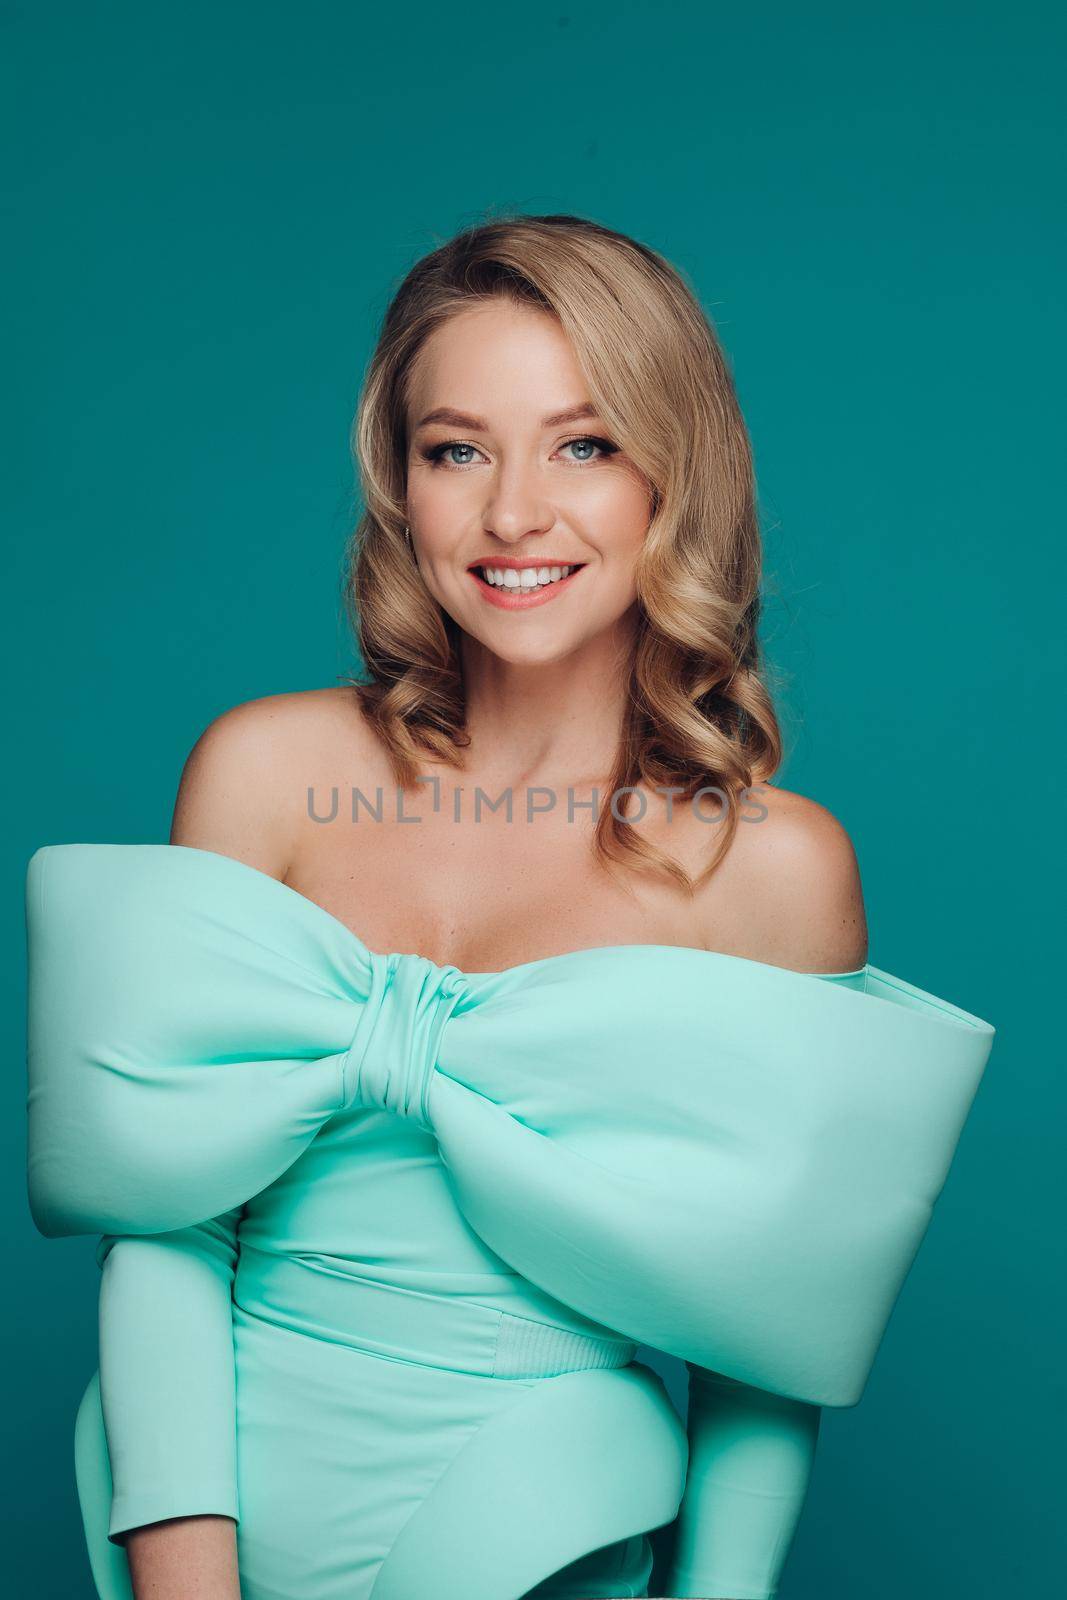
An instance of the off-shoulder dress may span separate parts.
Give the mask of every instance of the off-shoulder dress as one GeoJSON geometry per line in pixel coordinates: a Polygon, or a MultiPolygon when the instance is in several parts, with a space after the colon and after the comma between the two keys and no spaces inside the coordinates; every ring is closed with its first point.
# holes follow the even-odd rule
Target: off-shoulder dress
{"type": "Polygon", "coordinates": [[[30,1207],[44,1235],[100,1235],[100,1354],[75,1421],[75,1467],[89,1557],[100,1600],[130,1600],[123,1532],[168,1517],[216,1512],[236,1519],[242,1600],[553,1600],[648,1594],[652,1530],[676,1521],[667,1595],[761,1600],[774,1595],[806,1492],[821,1407],[855,1405],[944,1181],[994,1040],[991,1024],[872,965],[847,974],[807,974],[708,951],[649,944],[590,948],[493,973],[466,973],[413,954],[377,954],[323,908],[261,871],[217,853],[175,845],[71,844],[39,848],[28,867],[30,1207]],[[687,1363],[691,1393],[685,1427],[659,1375],[635,1356],[641,1344],[687,1363]]]}

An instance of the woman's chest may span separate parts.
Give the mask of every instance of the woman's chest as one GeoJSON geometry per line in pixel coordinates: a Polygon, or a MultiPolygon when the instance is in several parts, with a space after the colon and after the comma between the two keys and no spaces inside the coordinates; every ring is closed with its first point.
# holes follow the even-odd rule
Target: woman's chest
{"type": "MultiPolygon", "coordinates": [[[[612,868],[597,856],[593,840],[593,819],[585,796],[563,799],[546,810],[548,801],[514,793],[509,807],[497,797],[495,808],[458,788],[435,802],[431,792],[424,803],[406,800],[403,808],[383,802],[376,813],[363,806],[351,817],[340,811],[330,827],[305,828],[287,882],[350,927],[373,950],[417,953],[468,972],[495,971],[577,949],[606,944],[649,943],[705,947],[708,893],[690,897],[659,875],[612,868]]],[[[641,836],[670,852],[691,872],[699,870],[715,845],[714,830],[681,820],[670,827],[646,825],[641,836]]]]}

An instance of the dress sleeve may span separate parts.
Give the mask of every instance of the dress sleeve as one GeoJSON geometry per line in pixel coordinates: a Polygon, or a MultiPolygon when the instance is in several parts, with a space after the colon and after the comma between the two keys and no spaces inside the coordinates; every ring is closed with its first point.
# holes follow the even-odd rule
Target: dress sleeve
{"type": "Polygon", "coordinates": [[[804,1503],[817,1440],[821,1407],[770,1393],[686,1361],[690,1382],[688,1428],[690,1454],[687,1481],[676,1524],[674,1548],[664,1592],[673,1597],[702,1597],[706,1600],[768,1600],[778,1592],[778,1583],[804,1503]]]}
{"type": "Polygon", "coordinates": [[[128,1530],[172,1517],[214,1513],[239,1520],[236,1465],[236,1409],[231,1290],[239,1251],[238,1232],[243,1206],[212,1219],[168,1233],[145,1236],[103,1235],[96,1254],[101,1273],[99,1305],[99,1356],[101,1405],[113,1481],[108,1540],[121,1546],[128,1530]]]}

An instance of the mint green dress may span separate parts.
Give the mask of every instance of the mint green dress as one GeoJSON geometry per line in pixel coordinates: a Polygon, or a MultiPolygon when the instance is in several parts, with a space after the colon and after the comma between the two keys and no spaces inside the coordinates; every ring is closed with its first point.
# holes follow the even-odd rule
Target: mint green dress
{"type": "Polygon", "coordinates": [[[30,1207],[43,1235],[101,1235],[100,1359],[75,1420],[75,1468],[91,1568],[100,1600],[129,1600],[124,1532],[164,1518],[214,1512],[235,1518],[243,1600],[506,1600],[647,1595],[653,1530],[675,1522],[669,1596],[772,1597],[804,1500],[821,1407],[855,1406],[944,1181],[995,1036],[991,1024],[870,965],[855,973],[811,975],[705,951],[648,944],[594,948],[478,975],[410,954],[373,954],[342,922],[279,880],[226,856],[181,846],[72,844],[39,848],[28,865],[30,1207]],[[639,1344],[680,1359],[691,1375],[686,1426],[657,1374],[634,1357],[639,1344]]]}

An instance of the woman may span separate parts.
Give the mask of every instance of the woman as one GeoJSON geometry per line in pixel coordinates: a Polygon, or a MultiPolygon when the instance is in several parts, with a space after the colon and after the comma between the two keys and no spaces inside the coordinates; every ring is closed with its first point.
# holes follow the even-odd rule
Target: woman
{"type": "Polygon", "coordinates": [[[782,745],[757,646],[760,552],[749,441],[717,339],[679,272],[637,242],[574,216],[516,217],[466,231],[415,265],[393,300],[366,380],[355,435],[367,509],[354,539],[351,586],[365,681],[243,704],[209,726],[186,765],[169,846],[61,846],[39,851],[29,867],[31,1203],[43,1233],[101,1232],[100,1367],[77,1418],[77,1478],[98,1594],[193,1600],[511,1600],[648,1595],[654,1529],[676,1521],[665,1596],[773,1596],[804,1499],[822,1404],[854,1404],[948,1165],[993,1038],[990,1025],[869,965],[857,859],[845,830],[823,806],[771,785],[782,745]],[[685,1359],[691,1378],[687,1437],[657,1376],[632,1358],[640,1341],[685,1359]]]}

